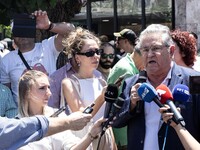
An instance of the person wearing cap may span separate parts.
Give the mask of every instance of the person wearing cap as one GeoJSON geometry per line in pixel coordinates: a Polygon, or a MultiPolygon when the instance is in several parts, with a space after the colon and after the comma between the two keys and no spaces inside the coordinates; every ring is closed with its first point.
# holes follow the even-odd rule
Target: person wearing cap
{"type": "Polygon", "coordinates": [[[14,51],[12,51],[2,59],[2,62],[0,67],[1,75],[0,82],[8,86],[12,90],[15,101],[17,105],[18,85],[18,81],[21,75],[26,71],[32,69],[39,70],[49,75],[53,73],[56,69],[56,60],[59,53],[63,50],[62,41],[63,37],[68,35],[74,29],[74,25],[70,23],[63,22],[59,23],[52,23],[49,19],[46,11],[39,10],[32,13],[32,20],[25,17],[23,25],[21,22],[22,18],[16,16],[14,19],[12,32],[14,41],[18,48],[14,51]],[[56,35],[44,40],[40,43],[35,43],[35,29],[46,30],[55,33],[56,35]],[[27,26],[28,23],[32,25],[27,26]],[[35,22],[33,21],[35,17],[35,22]],[[29,20],[29,22],[25,21],[29,20]]]}
{"type": "MultiPolygon", "coordinates": [[[[123,49],[126,53],[126,55],[122,58],[115,64],[110,72],[110,73],[107,80],[108,84],[115,83],[119,78],[123,78],[122,83],[119,88],[119,95],[121,94],[122,90],[122,86],[125,78],[129,77],[135,74],[138,74],[140,70],[143,70],[143,65],[141,57],[141,54],[139,50],[135,50],[135,46],[137,43],[138,39],[135,33],[130,29],[124,29],[121,31],[113,34],[116,38],[117,42],[119,48],[123,49]]],[[[123,128],[117,129],[115,128],[113,129],[116,142],[119,150],[123,150],[126,149],[127,141],[127,128],[125,127],[123,128]]]]}
{"type": "Polygon", "coordinates": [[[10,52],[7,48],[6,46],[6,42],[4,41],[0,41],[0,59],[1,59],[7,54],[10,52]]]}

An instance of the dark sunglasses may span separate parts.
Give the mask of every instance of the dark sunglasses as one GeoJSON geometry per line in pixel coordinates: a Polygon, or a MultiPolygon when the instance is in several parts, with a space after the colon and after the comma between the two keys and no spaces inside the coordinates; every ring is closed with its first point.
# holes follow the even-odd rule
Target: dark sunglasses
{"type": "Polygon", "coordinates": [[[84,53],[80,52],[75,53],[78,55],[84,55],[88,57],[92,57],[96,54],[95,53],[98,55],[100,55],[102,53],[102,49],[96,49],[92,50],[94,49],[89,49],[89,51],[84,53]]]}
{"type": "Polygon", "coordinates": [[[101,56],[101,58],[106,59],[107,58],[114,59],[115,55],[116,54],[108,54],[102,53],[101,56]]]}

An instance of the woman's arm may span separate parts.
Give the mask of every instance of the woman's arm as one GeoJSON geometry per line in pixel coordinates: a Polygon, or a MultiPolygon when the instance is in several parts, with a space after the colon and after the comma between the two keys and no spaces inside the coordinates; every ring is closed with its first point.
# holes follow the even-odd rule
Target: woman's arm
{"type": "Polygon", "coordinates": [[[102,130],[102,123],[106,121],[106,119],[101,119],[103,118],[99,119],[98,122],[97,120],[91,129],[88,133],[89,134],[87,134],[82,138],[80,142],[73,146],[70,150],[74,150],[87,149],[87,147],[91,144],[94,139],[98,137],[98,135],[102,130]]]}
{"type": "Polygon", "coordinates": [[[171,121],[170,125],[174,128],[179,137],[179,138],[181,141],[183,145],[186,150],[195,150],[200,149],[200,143],[188,132],[186,128],[182,127],[179,123],[178,125],[174,122],[171,120],[169,119],[172,119],[173,115],[173,113],[166,112],[169,107],[170,106],[165,106],[167,107],[163,107],[159,109],[159,110],[162,115],[162,117],[165,123],[166,123],[170,120],[171,121]]]}
{"type": "Polygon", "coordinates": [[[72,112],[81,111],[85,110],[84,109],[83,103],[81,102],[80,97],[78,93],[78,92],[74,86],[72,82],[69,78],[65,78],[64,80],[63,78],[62,85],[62,90],[64,97],[66,100],[66,101],[72,112]]]}

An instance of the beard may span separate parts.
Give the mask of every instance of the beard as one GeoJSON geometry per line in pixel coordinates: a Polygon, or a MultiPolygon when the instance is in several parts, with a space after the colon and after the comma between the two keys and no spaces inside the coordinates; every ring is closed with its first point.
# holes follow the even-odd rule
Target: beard
{"type": "Polygon", "coordinates": [[[108,61],[102,62],[104,61],[100,61],[99,63],[102,68],[107,69],[111,68],[112,66],[112,62],[108,61]]]}

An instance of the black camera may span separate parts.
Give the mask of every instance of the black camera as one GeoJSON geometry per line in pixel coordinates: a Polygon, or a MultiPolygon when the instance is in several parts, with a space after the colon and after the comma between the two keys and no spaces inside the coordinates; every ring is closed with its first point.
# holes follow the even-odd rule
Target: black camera
{"type": "Polygon", "coordinates": [[[190,76],[189,79],[189,86],[190,94],[200,94],[200,76],[190,76]]]}
{"type": "Polygon", "coordinates": [[[13,37],[20,37],[31,38],[35,38],[36,34],[36,20],[35,16],[27,14],[15,14],[14,17],[13,22],[13,26],[12,31],[13,37]]]}

